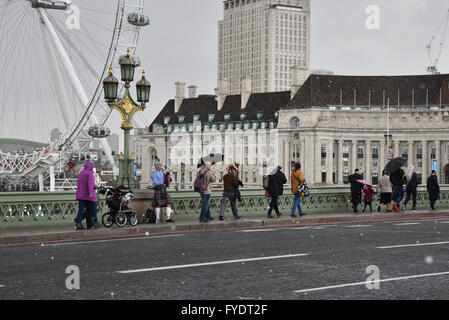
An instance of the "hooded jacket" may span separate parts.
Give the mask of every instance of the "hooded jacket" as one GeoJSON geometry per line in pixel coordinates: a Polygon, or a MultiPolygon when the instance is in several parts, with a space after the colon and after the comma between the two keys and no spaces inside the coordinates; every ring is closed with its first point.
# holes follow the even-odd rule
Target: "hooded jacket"
{"type": "Polygon", "coordinates": [[[78,177],[77,189],[76,194],[76,200],[86,200],[95,202],[99,202],[95,192],[95,179],[93,169],[95,165],[91,162],[86,162],[84,168],[80,173],[78,177]]]}

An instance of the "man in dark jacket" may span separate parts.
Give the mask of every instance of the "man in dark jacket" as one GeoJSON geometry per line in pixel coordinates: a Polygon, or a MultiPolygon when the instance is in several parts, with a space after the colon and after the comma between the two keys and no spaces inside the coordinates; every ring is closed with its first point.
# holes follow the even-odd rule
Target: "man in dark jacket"
{"type": "Polygon", "coordinates": [[[429,197],[430,205],[432,210],[435,210],[435,206],[434,208],[435,203],[439,198],[440,200],[440,189],[438,183],[438,179],[435,170],[432,170],[431,175],[428,177],[427,182],[427,189],[429,197]]]}
{"type": "Polygon", "coordinates": [[[392,184],[393,196],[393,208],[395,212],[399,213],[401,212],[400,208],[401,208],[400,202],[403,200],[404,196],[404,185],[406,181],[405,174],[403,169],[399,169],[394,172],[390,174],[390,180],[392,184]]]}
{"type": "Polygon", "coordinates": [[[282,167],[278,166],[275,173],[269,176],[269,186],[268,191],[271,197],[270,207],[267,216],[269,218],[274,218],[271,214],[272,210],[274,209],[278,217],[282,216],[278,208],[278,197],[283,194],[283,186],[287,181],[285,174],[281,171],[282,167]]]}
{"type": "Polygon", "coordinates": [[[363,178],[360,173],[359,169],[355,169],[355,173],[349,176],[349,181],[351,185],[351,189],[352,201],[354,213],[358,213],[357,208],[358,204],[361,204],[362,196],[362,190],[363,186],[364,185],[359,182],[356,181],[358,180],[362,180],[363,178]]]}

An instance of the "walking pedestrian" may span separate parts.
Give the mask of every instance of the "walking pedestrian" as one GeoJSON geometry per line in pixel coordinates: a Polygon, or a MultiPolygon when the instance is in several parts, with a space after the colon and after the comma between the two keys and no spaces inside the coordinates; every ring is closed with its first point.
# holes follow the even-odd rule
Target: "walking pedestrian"
{"type": "Polygon", "coordinates": [[[436,172],[435,170],[432,170],[431,175],[428,177],[427,182],[427,188],[430,204],[431,209],[435,211],[435,204],[438,199],[440,199],[440,190],[437,177],[436,172]]]}
{"type": "Polygon", "coordinates": [[[404,197],[404,191],[405,175],[404,170],[401,168],[390,174],[390,180],[392,184],[393,198],[393,208],[395,212],[400,213],[401,211],[401,206],[400,204],[404,197]]]}
{"type": "Polygon", "coordinates": [[[76,199],[79,203],[79,208],[77,216],[75,219],[75,226],[77,230],[85,229],[82,224],[82,221],[85,214],[84,212],[87,208],[87,214],[91,216],[93,220],[93,227],[98,228],[100,227],[97,216],[97,205],[98,199],[95,192],[95,178],[93,170],[94,164],[89,161],[85,163],[84,169],[80,173],[78,177],[76,196],[76,199]]]}
{"type": "Polygon", "coordinates": [[[211,217],[209,205],[212,192],[212,183],[216,181],[216,177],[214,172],[212,171],[210,162],[205,162],[200,168],[198,175],[202,181],[202,188],[204,185],[204,189],[201,193],[202,201],[202,206],[201,213],[199,219],[200,223],[207,223],[214,219],[211,217]]]}
{"type": "Polygon", "coordinates": [[[299,191],[299,187],[305,180],[303,173],[301,170],[301,164],[299,163],[295,163],[295,165],[294,169],[291,174],[291,191],[294,196],[293,206],[292,208],[291,215],[292,217],[296,217],[296,209],[298,209],[300,217],[305,215],[302,210],[301,202],[302,198],[299,191]]]}
{"type": "Polygon", "coordinates": [[[365,213],[367,205],[369,205],[370,209],[370,213],[372,213],[372,206],[373,196],[378,193],[374,191],[372,187],[372,186],[367,185],[363,188],[364,202],[364,208],[362,212],[365,213]]]}
{"type": "Polygon", "coordinates": [[[224,220],[224,214],[227,206],[228,200],[231,204],[231,207],[235,220],[242,218],[238,215],[238,211],[236,203],[237,199],[237,193],[239,186],[239,182],[233,165],[229,165],[227,168],[227,174],[224,175],[223,180],[223,184],[224,188],[223,197],[221,203],[219,216],[219,220],[224,220]]]}
{"type": "Polygon", "coordinates": [[[392,185],[389,176],[386,172],[385,169],[382,173],[382,177],[378,179],[377,192],[380,193],[380,199],[378,208],[378,212],[380,212],[383,205],[387,206],[386,212],[391,212],[392,190],[392,185]]]}
{"type": "Polygon", "coordinates": [[[402,209],[403,213],[404,212],[407,205],[410,200],[410,199],[412,195],[412,213],[416,213],[417,195],[418,180],[415,168],[412,164],[409,164],[407,168],[405,173],[406,181],[406,199],[403,204],[402,209]]]}
{"type": "Polygon", "coordinates": [[[173,201],[172,200],[166,189],[166,178],[164,173],[162,163],[156,162],[155,166],[155,170],[152,175],[154,193],[153,200],[153,206],[156,217],[156,223],[160,223],[161,219],[161,211],[164,206],[166,209],[166,222],[173,223],[175,222],[171,217],[173,201]]]}
{"type": "Polygon", "coordinates": [[[362,184],[356,180],[362,180],[363,178],[360,173],[360,169],[355,169],[355,173],[349,176],[349,180],[351,187],[352,206],[353,208],[354,213],[358,212],[357,208],[360,203],[361,205],[362,197],[362,192],[363,184],[362,184]]]}
{"type": "Polygon", "coordinates": [[[280,170],[282,170],[282,166],[278,166],[275,170],[269,177],[269,184],[268,191],[271,198],[270,207],[267,216],[269,218],[274,218],[271,214],[272,211],[275,210],[277,217],[281,216],[278,206],[278,200],[279,196],[283,195],[283,186],[287,181],[285,174],[280,170]]]}

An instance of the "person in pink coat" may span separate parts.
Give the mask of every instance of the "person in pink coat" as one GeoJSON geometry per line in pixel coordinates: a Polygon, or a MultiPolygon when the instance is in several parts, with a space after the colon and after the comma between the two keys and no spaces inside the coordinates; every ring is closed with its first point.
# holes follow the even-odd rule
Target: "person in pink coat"
{"type": "Polygon", "coordinates": [[[92,162],[86,162],[84,168],[80,173],[78,177],[77,189],[76,194],[76,200],[79,201],[79,208],[77,216],[75,220],[77,230],[86,229],[82,226],[82,222],[84,214],[84,210],[87,209],[92,217],[94,225],[94,229],[100,227],[97,216],[97,205],[98,199],[96,195],[95,188],[95,176],[93,171],[94,165],[92,162]]]}

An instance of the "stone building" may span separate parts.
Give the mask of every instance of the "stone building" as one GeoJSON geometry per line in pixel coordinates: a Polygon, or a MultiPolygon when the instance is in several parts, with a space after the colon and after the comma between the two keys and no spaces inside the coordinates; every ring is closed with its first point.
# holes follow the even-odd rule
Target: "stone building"
{"type": "Polygon", "coordinates": [[[294,161],[300,161],[306,178],[310,185],[341,185],[347,183],[349,175],[358,167],[366,179],[376,182],[388,160],[393,157],[402,156],[415,165],[419,177],[426,178],[432,168],[437,168],[440,183],[449,183],[449,134],[447,130],[449,123],[449,75],[387,76],[348,76],[311,74],[299,90],[267,93],[252,93],[243,86],[241,94],[224,96],[218,95],[204,95],[196,97],[195,90],[190,90],[189,98],[183,98],[184,84],[177,82],[177,98],[170,100],[150,126],[149,131],[140,129],[133,139],[136,148],[142,150],[142,182],[151,183],[150,178],[156,159],[169,166],[175,182],[191,186],[196,175],[198,159],[209,153],[224,153],[224,162],[216,166],[219,180],[224,173],[226,165],[236,161],[240,162],[243,182],[248,186],[261,186],[262,176],[280,164],[289,178],[294,161]],[[387,145],[388,136],[391,143],[387,145]]]}

